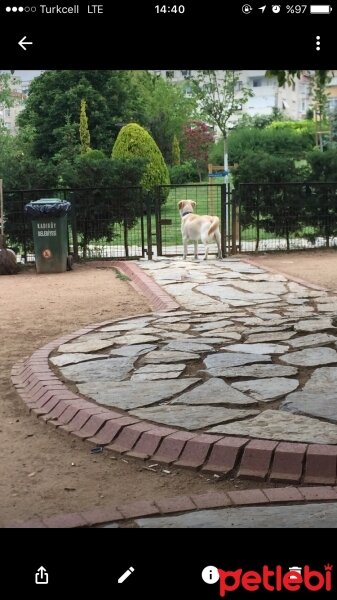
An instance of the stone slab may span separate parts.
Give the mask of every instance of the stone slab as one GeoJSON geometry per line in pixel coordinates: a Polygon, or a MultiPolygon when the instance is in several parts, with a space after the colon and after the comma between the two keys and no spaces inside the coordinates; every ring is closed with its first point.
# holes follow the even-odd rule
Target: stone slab
{"type": "Polygon", "coordinates": [[[266,343],[257,343],[253,344],[249,343],[242,344],[235,344],[226,346],[226,350],[233,352],[256,354],[254,355],[260,354],[264,355],[269,354],[284,354],[289,348],[288,346],[280,344],[266,343]]]}
{"type": "Polygon", "coordinates": [[[313,373],[310,378],[306,383],[302,391],[308,392],[327,393],[331,393],[337,390],[337,367],[324,367],[320,368],[317,368],[313,373]]]}
{"type": "Polygon", "coordinates": [[[207,356],[204,360],[207,372],[208,370],[213,369],[221,370],[225,368],[237,366],[241,366],[247,364],[256,363],[271,362],[271,357],[267,355],[244,353],[235,352],[237,353],[228,352],[219,352],[216,354],[212,354],[207,356]]]}
{"type": "Polygon", "coordinates": [[[67,366],[65,365],[75,364],[87,361],[99,359],[107,357],[102,354],[97,354],[75,353],[67,353],[63,354],[49,358],[50,362],[54,365],[58,367],[67,366]]]}
{"type": "Polygon", "coordinates": [[[265,410],[253,419],[221,425],[208,430],[209,433],[216,433],[274,440],[301,442],[324,444],[337,444],[337,426],[334,424],[320,421],[320,420],[304,416],[292,414],[285,411],[271,410],[265,410]]]}
{"type": "Polygon", "coordinates": [[[122,358],[107,358],[103,360],[97,360],[68,366],[61,368],[61,374],[67,379],[79,383],[98,381],[106,382],[109,381],[122,381],[133,368],[133,360],[129,358],[120,357],[122,358]]]}
{"type": "Polygon", "coordinates": [[[317,347],[315,348],[310,348],[295,352],[291,352],[281,357],[280,360],[288,364],[301,366],[306,367],[312,367],[327,364],[337,363],[337,352],[331,348],[321,347],[317,347]]]}
{"type": "Polygon", "coordinates": [[[315,333],[307,335],[294,338],[296,339],[289,340],[289,345],[293,348],[301,348],[319,346],[330,344],[336,342],[337,340],[335,336],[325,333],[315,333]]]}
{"type": "Polygon", "coordinates": [[[298,414],[325,419],[333,423],[337,423],[337,389],[335,392],[330,394],[319,392],[308,392],[302,391],[293,393],[287,396],[284,402],[281,403],[281,410],[289,411],[298,414]]]}
{"type": "Polygon", "coordinates": [[[156,350],[149,353],[144,357],[143,362],[146,363],[167,363],[182,362],[198,359],[201,357],[195,353],[188,352],[174,351],[156,350]]]}
{"type": "Polygon", "coordinates": [[[294,329],[299,332],[321,332],[327,329],[335,329],[330,318],[323,318],[319,319],[309,319],[300,321],[294,325],[294,329]]]}
{"type": "Polygon", "coordinates": [[[233,383],[232,386],[236,389],[248,394],[255,400],[264,402],[267,401],[272,401],[292,392],[297,388],[299,384],[297,379],[291,379],[283,377],[272,377],[274,378],[269,378],[254,380],[250,380],[233,383]]]}
{"type": "Polygon", "coordinates": [[[205,404],[210,405],[223,404],[246,405],[256,404],[256,402],[231,386],[225,383],[222,379],[216,378],[211,378],[204,383],[177,397],[171,404],[177,404],[200,405],[205,404]]]}
{"type": "Polygon", "coordinates": [[[114,348],[110,351],[110,355],[117,356],[134,357],[139,356],[156,349],[158,347],[153,344],[137,344],[129,346],[127,345],[119,348],[114,348]]]}
{"type": "Polygon", "coordinates": [[[216,375],[228,378],[247,377],[263,378],[278,377],[286,377],[296,375],[298,371],[296,367],[274,364],[252,364],[250,365],[219,369],[209,369],[208,373],[212,375],[216,375]]]}
{"type": "Polygon", "coordinates": [[[232,421],[232,420],[243,419],[256,414],[256,410],[244,410],[206,406],[194,406],[192,411],[190,406],[174,405],[160,406],[136,410],[132,410],[131,414],[140,418],[152,421],[167,425],[182,427],[189,430],[201,429],[216,423],[232,421]]]}
{"type": "Polygon", "coordinates": [[[199,381],[199,378],[188,378],[172,381],[168,384],[166,381],[134,382],[130,381],[117,383],[111,382],[108,386],[102,382],[81,384],[77,387],[81,393],[90,397],[100,404],[119,408],[126,410],[149,405],[162,401],[168,400],[178,393],[182,392],[199,381]]]}
{"type": "Polygon", "coordinates": [[[268,342],[277,341],[288,340],[295,335],[295,332],[289,331],[285,331],[281,332],[269,332],[249,335],[246,339],[246,343],[253,343],[268,342]]]}
{"type": "Polygon", "coordinates": [[[78,342],[74,342],[60,345],[58,349],[58,353],[80,353],[93,352],[97,351],[113,346],[115,338],[112,338],[107,340],[93,339],[89,339],[86,341],[78,342]]]}

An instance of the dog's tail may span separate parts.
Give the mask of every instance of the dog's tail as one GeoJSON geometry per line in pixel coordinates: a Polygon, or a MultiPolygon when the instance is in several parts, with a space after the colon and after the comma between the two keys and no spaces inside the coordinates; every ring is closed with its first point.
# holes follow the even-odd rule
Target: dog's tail
{"type": "Polygon", "coordinates": [[[212,219],[210,228],[209,228],[208,232],[208,236],[210,236],[211,237],[219,227],[219,218],[216,216],[212,216],[211,219],[212,219]]]}

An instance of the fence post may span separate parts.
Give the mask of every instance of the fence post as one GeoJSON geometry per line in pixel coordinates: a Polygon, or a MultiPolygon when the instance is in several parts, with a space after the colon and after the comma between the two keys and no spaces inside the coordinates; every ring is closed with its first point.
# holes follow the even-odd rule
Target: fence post
{"type": "Polygon", "coordinates": [[[226,252],[226,208],[227,197],[226,186],[225,184],[221,184],[221,245],[222,257],[226,257],[227,253],[226,252]]]}
{"type": "Polygon", "coordinates": [[[148,260],[152,260],[153,255],[152,248],[152,230],[151,217],[152,219],[151,210],[151,199],[148,194],[146,197],[146,202],[147,224],[147,250],[148,260]]]}
{"type": "Polygon", "coordinates": [[[161,225],[161,189],[159,186],[156,188],[155,197],[155,212],[156,234],[157,256],[162,256],[162,248],[161,225]]]}
{"type": "MultiPolygon", "coordinates": [[[[21,209],[23,217],[23,249],[24,263],[27,264],[27,240],[26,236],[27,226],[27,221],[24,210],[25,201],[24,198],[24,192],[22,191],[20,192],[21,202],[21,209]]],[[[31,230],[31,226],[30,224],[30,228],[31,230]]]]}
{"type": "Polygon", "coordinates": [[[76,211],[76,203],[74,197],[74,192],[69,192],[70,201],[72,206],[71,231],[72,230],[73,252],[73,257],[75,261],[79,261],[78,246],[78,234],[77,230],[76,211]]]}
{"type": "Polygon", "coordinates": [[[237,207],[238,209],[237,201],[237,197],[236,190],[233,189],[231,197],[232,201],[232,241],[231,254],[236,254],[237,250],[237,238],[238,230],[237,232],[238,222],[238,216],[237,207]]]}

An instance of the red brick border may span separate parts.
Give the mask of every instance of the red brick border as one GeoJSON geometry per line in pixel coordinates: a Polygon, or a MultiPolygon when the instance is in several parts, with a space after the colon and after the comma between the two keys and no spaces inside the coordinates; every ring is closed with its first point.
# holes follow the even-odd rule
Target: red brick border
{"type": "Polygon", "coordinates": [[[161,516],[187,512],[194,512],[199,510],[249,506],[266,506],[286,504],[304,504],[320,502],[337,502],[337,487],[322,487],[294,487],[246,490],[225,492],[212,492],[199,494],[185,495],[155,500],[143,500],[116,506],[112,506],[104,508],[96,508],[74,513],[54,515],[47,517],[34,518],[27,521],[17,521],[6,524],[3,528],[72,528],[97,526],[106,523],[129,521],[133,519],[142,517],[161,516]]]}
{"type": "MultiPolygon", "coordinates": [[[[160,462],[176,466],[202,470],[224,476],[230,475],[265,480],[271,480],[310,484],[335,485],[337,480],[337,446],[331,445],[289,443],[267,440],[251,440],[239,437],[190,432],[155,424],[132,417],[125,411],[101,407],[70,391],[57,377],[49,366],[48,357],[58,346],[104,326],[122,320],[116,319],[86,326],[73,333],[65,335],[45,345],[12,368],[11,379],[19,394],[30,410],[47,422],[91,443],[106,447],[107,451],[126,453],[131,457],[160,462]]],[[[130,275],[153,302],[159,310],[173,310],[180,307],[156,284],[134,264],[127,262],[109,261],[109,264],[130,275]]],[[[149,315],[145,313],[136,317],[149,315]]]]}

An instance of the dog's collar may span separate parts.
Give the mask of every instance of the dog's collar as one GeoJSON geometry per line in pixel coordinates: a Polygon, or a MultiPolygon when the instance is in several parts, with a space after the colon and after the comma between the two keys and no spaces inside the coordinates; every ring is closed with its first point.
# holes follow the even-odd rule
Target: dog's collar
{"type": "Polygon", "coordinates": [[[190,211],[182,213],[182,217],[183,217],[189,214],[192,214],[192,211],[190,211]]]}

